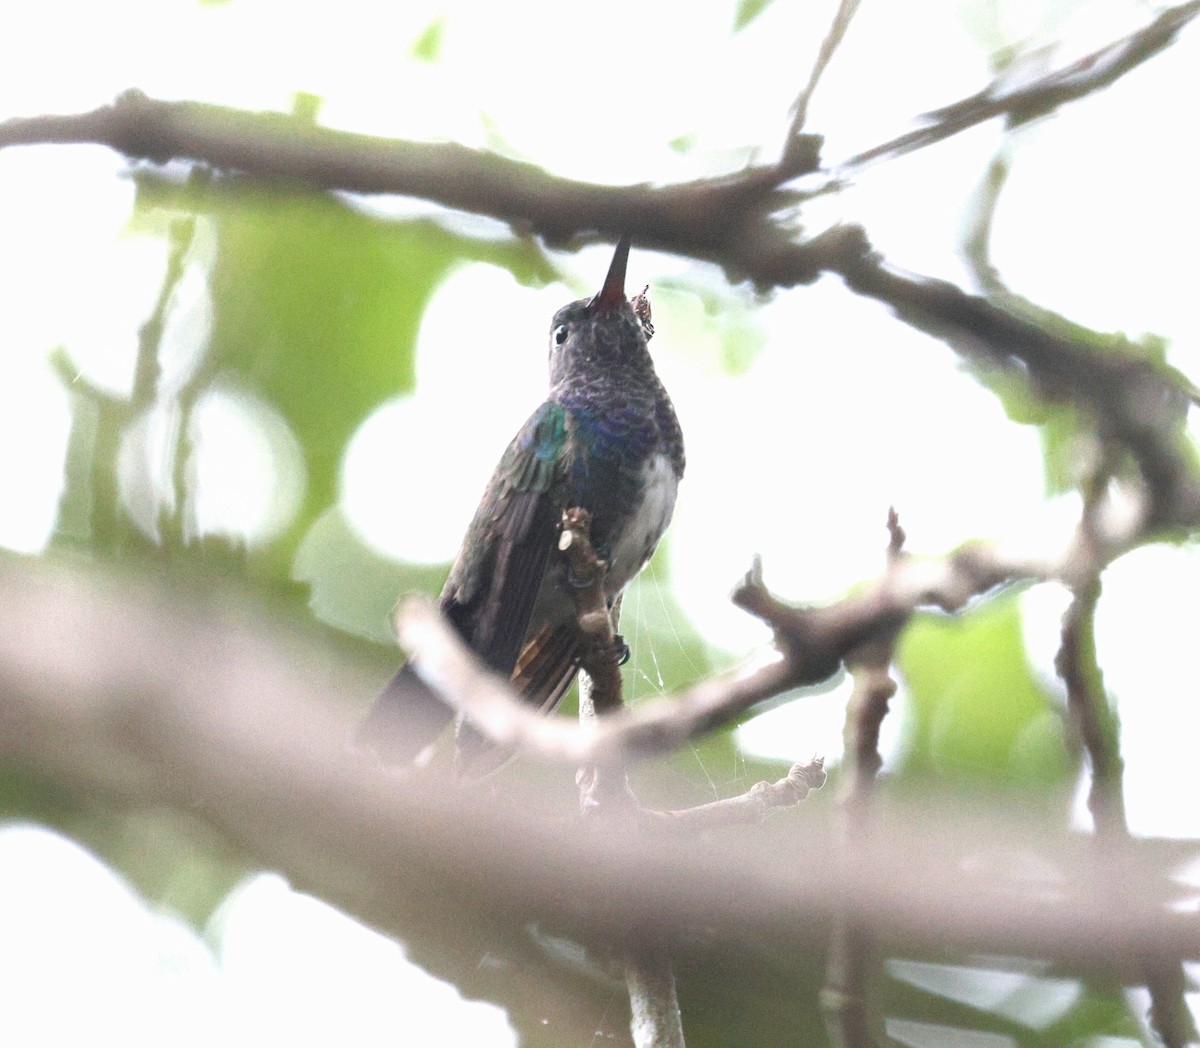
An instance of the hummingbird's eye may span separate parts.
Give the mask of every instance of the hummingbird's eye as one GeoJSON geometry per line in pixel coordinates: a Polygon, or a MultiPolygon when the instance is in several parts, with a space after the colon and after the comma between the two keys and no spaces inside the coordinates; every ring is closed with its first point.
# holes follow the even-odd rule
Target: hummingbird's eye
{"type": "Polygon", "coordinates": [[[553,340],[556,345],[562,345],[567,339],[569,332],[568,326],[564,324],[557,327],[553,333],[553,340]]]}

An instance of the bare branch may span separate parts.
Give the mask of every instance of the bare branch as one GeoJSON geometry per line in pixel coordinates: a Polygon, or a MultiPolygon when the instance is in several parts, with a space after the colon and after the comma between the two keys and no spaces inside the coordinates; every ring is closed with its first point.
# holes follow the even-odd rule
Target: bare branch
{"type": "MultiPolygon", "coordinates": [[[[889,670],[899,628],[879,633],[847,657],[846,662],[855,684],[847,706],[845,728],[845,760],[841,782],[842,847],[837,861],[852,865],[859,862],[872,830],[872,808],[877,776],[883,762],[878,749],[880,730],[896,687],[889,670]]],[[[880,1021],[873,1008],[871,988],[876,976],[876,951],[874,931],[856,912],[852,900],[848,900],[835,921],[827,959],[827,980],[821,998],[831,1042],[841,1048],[869,1048],[881,1042],[880,1021]]],[[[889,509],[887,520],[889,539],[886,553],[889,572],[902,563],[905,535],[894,507],[889,509]]]]}
{"type": "Polygon", "coordinates": [[[827,607],[799,608],[785,604],[766,590],[754,568],[734,593],[734,602],[773,626],[784,657],[746,673],[722,675],[696,685],[677,696],[664,697],[605,715],[589,731],[564,720],[543,718],[519,701],[503,681],[484,670],[431,603],[421,596],[409,596],[399,606],[396,621],[398,639],[432,688],[498,746],[518,746],[542,758],[570,764],[614,765],[676,750],[690,740],[726,724],[755,705],[793,689],[823,681],[838,671],[844,657],[877,636],[893,634],[919,605],[958,610],[971,598],[1012,580],[1051,577],[1052,568],[1008,559],[987,546],[966,546],[943,560],[898,558],[883,577],[853,596],[827,607]]]}
{"type": "Polygon", "coordinates": [[[620,671],[620,642],[616,635],[604,585],[608,566],[596,553],[590,541],[591,514],[586,510],[576,506],[563,511],[558,549],[566,555],[569,573],[578,587],[575,594],[579,631],[587,640],[580,657],[580,667],[592,681],[590,700],[596,714],[620,708],[623,704],[620,671]]]}
{"type": "Polygon", "coordinates": [[[631,1030],[635,1048],[685,1048],[674,975],[669,959],[661,955],[649,955],[639,960],[629,962],[626,966],[625,978],[631,1006],[631,1030]]]}
{"type": "Polygon", "coordinates": [[[923,148],[995,117],[1004,116],[1014,122],[1024,122],[1043,115],[1107,86],[1169,46],[1181,30],[1200,13],[1200,2],[1193,0],[1164,11],[1145,27],[1126,37],[1031,82],[1017,78],[1008,69],[981,92],[928,114],[929,124],[848,158],[831,171],[833,180],[842,179],[872,162],[891,158],[923,148]]]}
{"type": "Polygon", "coordinates": [[[408,195],[509,222],[518,233],[538,233],[553,243],[577,243],[636,230],[641,245],[676,251],[725,264],[735,280],[748,277],[762,284],[764,276],[742,269],[773,257],[771,266],[786,283],[811,282],[819,274],[808,248],[789,244],[790,234],[767,221],[768,213],[800,203],[800,194],[776,187],[775,166],[754,167],[724,176],[659,187],[644,184],[621,186],[593,185],[555,176],[532,164],[454,144],[401,141],[327,129],[282,113],[248,112],[201,103],[160,101],[131,89],[111,104],[85,113],[16,118],[0,123],[0,147],[53,143],[90,143],[105,145],[130,158],[164,164],[173,159],[185,159],[289,187],[408,195]]]}
{"type": "MultiPolygon", "coordinates": [[[[1091,777],[1088,801],[1097,837],[1104,843],[1127,840],[1128,830],[1123,792],[1123,759],[1120,752],[1119,726],[1105,689],[1095,643],[1095,615],[1101,592],[1102,552],[1096,549],[1097,517],[1112,470],[1106,464],[1097,470],[1087,486],[1077,545],[1079,579],[1072,587],[1074,597],[1063,619],[1060,648],[1054,664],[1066,687],[1068,709],[1087,756],[1091,777]]],[[[1167,1048],[1183,1048],[1197,1037],[1196,1027],[1185,1002],[1185,976],[1181,967],[1146,957],[1142,975],[1151,1000],[1150,1023],[1167,1048]]]]}
{"type": "MultiPolygon", "coordinates": [[[[1200,521],[1200,488],[1192,452],[1183,434],[1187,407],[1196,394],[1188,378],[1117,336],[1108,336],[1100,347],[1094,334],[1017,302],[1006,303],[969,295],[948,282],[906,274],[886,265],[863,245],[859,251],[848,248],[834,255],[833,269],[841,273],[850,289],[890,304],[902,321],[944,340],[964,358],[1028,377],[1036,394],[1049,402],[1072,403],[1087,412],[1102,438],[1129,450],[1137,463],[1149,494],[1148,518],[1139,525],[1145,533],[1172,526],[1195,527],[1200,521]]],[[[1129,538],[1105,538],[1105,543],[1119,545],[1129,538]]]]}
{"type": "MultiPolygon", "coordinates": [[[[596,553],[590,539],[591,515],[585,508],[571,507],[563,511],[558,549],[567,557],[569,577],[577,587],[575,596],[578,628],[586,640],[581,657],[579,723],[589,728],[600,711],[619,709],[623,705],[619,649],[624,646],[614,631],[620,612],[619,595],[610,612],[605,585],[608,566],[596,553]]],[[[671,956],[664,947],[628,951],[622,958],[631,1016],[630,1032],[636,1048],[686,1048],[671,956]]],[[[610,831],[630,835],[637,824],[629,817],[640,810],[622,765],[614,767],[584,766],[576,774],[582,812],[592,818],[603,818],[610,831]]],[[[649,305],[645,304],[646,321],[649,325],[649,305]]]]}
{"type": "MultiPolygon", "coordinates": [[[[823,271],[841,273],[850,289],[890,304],[901,320],[947,341],[961,355],[1013,373],[1028,374],[1038,396],[1075,403],[1091,412],[1103,435],[1132,450],[1152,495],[1147,530],[1200,523],[1200,490],[1181,433],[1186,404],[1198,396],[1186,378],[1116,337],[1098,351],[1063,322],[1066,333],[1057,334],[1048,318],[967,295],[949,283],[903,274],[882,264],[859,227],[838,227],[803,243],[783,217],[804,195],[775,187],[774,167],[753,168],[723,177],[667,186],[595,186],[559,178],[535,167],[459,146],[391,141],[327,130],[278,114],[252,114],[192,103],[160,102],[130,91],[112,105],[84,114],[10,120],[0,125],[0,146],[45,142],[96,142],[154,162],[183,157],[291,185],[409,194],[507,221],[520,231],[536,231],[559,243],[635,229],[641,244],[719,263],[733,280],[749,279],[762,289],[811,282],[823,271]]],[[[1198,0],[1171,10],[1071,80],[1077,90],[1098,86],[1166,43],[1196,12],[1198,0]]]]}
{"type": "Polygon", "coordinates": [[[806,84],[794,102],[791,110],[792,118],[787,131],[783,153],[779,165],[780,181],[814,170],[816,159],[816,147],[820,140],[801,135],[806,122],[808,106],[819,82],[820,78],[846,33],[859,5],[859,0],[841,0],[833,21],[827,34],[822,43],[806,84]]]}
{"type": "Polygon", "coordinates": [[[814,757],[807,765],[794,764],[786,776],[772,783],[761,781],[740,795],[685,809],[661,811],[640,809],[638,818],[655,830],[682,831],[691,832],[735,825],[759,823],[774,810],[795,805],[803,801],[812,790],[820,789],[827,779],[823,757],[814,757]]]}

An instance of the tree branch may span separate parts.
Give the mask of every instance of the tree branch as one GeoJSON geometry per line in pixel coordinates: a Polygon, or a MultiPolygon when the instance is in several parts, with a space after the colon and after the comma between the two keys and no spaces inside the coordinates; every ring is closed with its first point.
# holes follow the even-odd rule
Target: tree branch
{"type": "Polygon", "coordinates": [[[775,809],[797,805],[813,790],[820,789],[827,779],[823,757],[814,757],[807,765],[793,764],[786,776],[772,783],[761,780],[743,794],[688,808],[662,811],[640,809],[637,816],[647,828],[672,832],[695,832],[742,824],[757,824],[775,809]]]}
{"type": "Polygon", "coordinates": [[[928,124],[846,159],[829,173],[831,178],[838,181],[876,160],[890,159],[933,144],[992,118],[1004,116],[1014,123],[1033,120],[1109,85],[1170,45],[1180,31],[1200,13],[1199,0],[1191,1],[1165,10],[1141,30],[1032,81],[1020,76],[1020,69],[1007,68],[983,91],[927,114],[928,124]]]}
{"type": "Polygon", "coordinates": [[[534,165],[455,144],[402,141],[321,128],[305,120],[278,113],[255,113],[195,102],[166,102],[130,89],[110,105],[79,114],[16,118],[0,123],[0,148],[36,144],[103,144],[132,159],[164,164],[173,159],[189,160],[283,185],[342,191],[409,195],[507,222],[518,232],[539,234],[552,243],[577,243],[636,230],[640,243],[722,263],[738,278],[762,279],[743,267],[761,265],[761,255],[776,254],[775,267],[788,273],[787,283],[811,282],[818,274],[807,249],[788,244],[789,237],[766,220],[769,212],[797,204],[801,195],[775,186],[775,166],[753,167],[725,176],[659,187],[644,184],[608,187],[558,177],[534,165]]]}
{"type": "MultiPolygon", "coordinates": [[[[1123,792],[1124,761],[1121,755],[1119,723],[1107,696],[1095,644],[1095,615],[1101,592],[1101,572],[1105,564],[1099,557],[1086,555],[1097,529],[1097,513],[1110,476],[1110,469],[1101,467],[1088,484],[1078,543],[1085,553],[1080,559],[1083,572],[1072,588],[1074,597],[1063,619],[1060,648],[1054,665],[1066,688],[1068,709],[1087,756],[1091,776],[1088,803],[1099,845],[1106,850],[1110,842],[1127,840],[1129,835],[1123,792]]],[[[1166,1048],[1184,1048],[1197,1038],[1197,1030],[1185,1000],[1186,978],[1182,967],[1146,957],[1143,964],[1143,978],[1151,1001],[1150,1022],[1166,1048]]]]}
{"type": "MultiPolygon", "coordinates": [[[[582,638],[579,720],[581,727],[590,727],[599,713],[621,708],[623,702],[620,669],[623,642],[614,631],[620,612],[619,594],[610,610],[605,584],[609,565],[598,556],[590,540],[591,514],[581,507],[568,507],[562,515],[558,550],[565,555],[569,580],[575,585],[576,620],[582,638]]],[[[630,1029],[635,1048],[686,1048],[672,962],[667,950],[660,947],[627,952],[621,959],[630,1006],[631,1022],[630,1029]]],[[[639,810],[623,767],[584,766],[577,771],[581,810],[590,817],[603,819],[611,832],[632,835],[636,825],[630,816],[639,810]]]]}
{"type": "Polygon", "coordinates": [[[736,718],[759,703],[799,687],[819,683],[836,673],[847,655],[880,634],[896,631],[919,606],[958,610],[971,598],[1011,580],[1052,577],[1054,567],[1005,558],[998,550],[982,545],[966,546],[943,560],[908,558],[895,559],[884,576],[855,595],[823,608],[796,608],[781,602],[764,588],[757,564],[734,593],[734,602],[773,626],[783,657],[746,673],[722,675],[695,685],[679,695],[660,698],[608,714],[586,731],[564,720],[543,717],[521,702],[501,679],[483,669],[428,599],[412,594],[399,604],[396,619],[397,637],[429,686],[498,746],[519,747],[542,758],[572,765],[589,764],[614,766],[674,750],[736,718]]]}
{"type": "MultiPolygon", "coordinates": [[[[897,686],[890,675],[890,667],[899,628],[880,632],[847,657],[846,662],[855,684],[847,706],[845,728],[845,755],[840,797],[842,842],[837,861],[851,865],[861,861],[862,851],[872,832],[872,808],[877,776],[883,762],[878,748],[880,729],[897,686]]],[[[873,929],[856,914],[852,900],[848,900],[834,925],[828,954],[826,983],[821,998],[831,1042],[841,1048],[870,1048],[882,1042],[871,989],[876,976],[876,949],[873,929]]],[[[894,507],[890,509],[887,520],[889,535],[887,562],[889,570],[902,560],[905,535],[894,507]]]]}
{"type": "Polygon", "coordinates": [[[801,134],[807,119],[808,106],[824,71],[844,37],[859,5],[859,0],[841,0],[833,21],[822,43],[806,84],[795,100],[791,109],[792,117],[786,134],[784,147],[778,168],[780,182],[815,169],[820,138],[801,134]]]}
{"type": "Polygon", "coordinates": [[[163,806],[208,819],[268,867],[283,870],[294,882],[437,955],[436,970],[455,966],[465,992],[505,993],[494,984],[516,979],[528,994],[553,994],[557,988],[505,969],[501,978],[481,970],[477,959],[498,934],[523,941],[528,920],[550,921],[597,942],[654,944],[663,938],[683,954],[696,947],[686,929],[702,925],[708,943],[753,943],[760,949],[813,949],[843,899],[880,934],[933,945],[1044,956],[1133,975],[1136,957],[1200,958],[1200,917],[1165,906],[1178,894],[1168,876],[1192,849],[1168,842],[1114,842],[1108,863],[1098,869],[1087,843],[976,806],[959,817],[946,805],[878,820],[861,864],[845,869],[811,860],[830,846],[818,835],[769,835],[752,865],[737,850],[683,848],[667,834],[629,839],[537,819],[540,794],[514,783],[509,804],[414,779],[394,780],[346,752],[354,711],[329,705],[329,679],[365,700],[376,692],[377,679],[327,652],[312,634],[282,634],[264,627],[261,613],[225,592],[189,593],[186,608],[141,581],[73,566],[69,573],[15,558],[0,558],[0,732],[4,759],[93,798],[163,806]],[[1029,880],[1030,869],[1046,870],[1050,881],[1029,880]]]}
{"type": "MultiPolygon", "coordinates": [[[[160,102],[129,91],[113,104],[85,114],[17,119],[0,124],[0,147],[41,142],[95,142],[158,163],[181,157],[283,183],[366,192],[403,193],[493,217],[559,242],[634,230],[643,245],[720,263],[732,280],[751,279],[760,289],[812,282],[822,271],[839,273],[853,291],[889,303],[901,320],[946,341],[963,357],[1030,377],[1039,396],[1083,406],[1103,434],[1133,452],[1149,490],[1151,506],[1146,531],[1200,523],[1200,486],[1182,431],[1187,404],[1198,395],[1186,378],[1119,338],[1095,348],[1077,329],[1056,332],[1044,316],[1022,316],[1018,309],[968,295],[949,283],[904,274],[883,264],[858,227],[838,227],[802,243],[782,216],[804,200],[803,194],[775,187],[775,167],[757,167],[722,177],[666,186],[596,186],[559,178],[533,166],[455,145],[392,141],[328,130],[280,114],[253,114],[193,103],[160,102]]],[[[1144,30],[1060,75],[1060,89],[1079,93],[1101,86],[1166,45],[1200,9],[1200,0],[1170,9],[1144,30]]]]}
{"type": "MultiPolygon", "coordinates": [[[[1055,326],[1043,312],[1034,319],[1021,315],[1021,302],[1006,304],[967,294],[948,282],[906,274],[886,265],[862,243],[833,254],[831,268],[842,275],[850,289],[891,305],[900,319],[945,341],[965,359],[1029,378],[1037,395],[1050,402],[1073,404],[1086,412],[1103,440],[1127,448],[1137,463],[1150,497],[1146,519],[1140,525],[1144,533],[1171,527],[1194,527],[1200,524],[1200,483],[1197,478],[1195,456],[1183,435],[1188,405],[1198,394],[1185,376],[1117,336],[1106,337],[1099,347],[1095,335],[1059,319],[1055,326]]],[[[850,240],[862,234],[848,231],[850,240]]]]}

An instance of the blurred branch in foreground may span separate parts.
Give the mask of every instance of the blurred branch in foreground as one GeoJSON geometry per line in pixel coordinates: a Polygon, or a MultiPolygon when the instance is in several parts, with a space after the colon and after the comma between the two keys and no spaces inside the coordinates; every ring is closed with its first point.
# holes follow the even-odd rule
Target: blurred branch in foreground
{"type": "MultiPolygon", "coordinates": [[[[393,780],[348,754],[345,744],[355,714],[330,703],[330,678],[351,697],[372,695],[376,682],[342,661],[333,676],[315,654],[313,638],[268,629],[250,607],[215,596],[206,608],[193,594],[186,609],[162,592],[111,573],[53,570],[10,557],[0,563],[0,731],[7,760],[72,788],[127,804],[162,803],[201,815],[293,882],[428,950],[436,942],[435,968],[460,967],[466,990],[489,976],[478,969],[479,947],[501,933],[518,939],[535,916],[593,941],[630,945],[663,937],[677,953],[699,948],[685,929],[705,926],[709,948],[750,943],[793,950],[817,948],[831,918],[848,899],[878,937],[991,952],[1043,956],[1136,979],[1140,957],[1200,959],[1200,916],[1170,907],[1181,891],[1168,879],[1190,847],[1163,842],[1111,841],[1105,863],[1097,863],[1093,843],[1050,827],[1015,823],[1000,809],[956,813],[927,803],[920,814],[880,816],[852,867],[819,859],[835,846],[778,833],[751,865],[719,847],[697,849],[668,834],[629,839],[538,822],[546,801],[534,791],[491,802],[416,779],[393,780]]],[[[552,993],[533,975],[501,995],[552,993]]]]}

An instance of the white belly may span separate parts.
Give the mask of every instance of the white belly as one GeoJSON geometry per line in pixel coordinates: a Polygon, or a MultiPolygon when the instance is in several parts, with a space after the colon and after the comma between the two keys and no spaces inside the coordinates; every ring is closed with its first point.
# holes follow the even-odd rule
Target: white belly
{"type": "Polygon", "coordinates": [[[612,547],[611,560],[605,587],[610,596],[616,596],[641,569],[649,559],[671,519],[676,499],[678,481],[669,459],[665,455],[657,454],[644,467],[644,497],[631,520],[612,547]]]}

